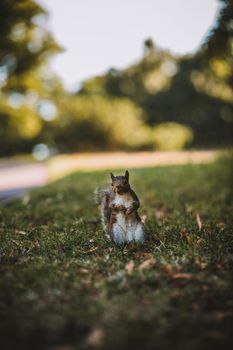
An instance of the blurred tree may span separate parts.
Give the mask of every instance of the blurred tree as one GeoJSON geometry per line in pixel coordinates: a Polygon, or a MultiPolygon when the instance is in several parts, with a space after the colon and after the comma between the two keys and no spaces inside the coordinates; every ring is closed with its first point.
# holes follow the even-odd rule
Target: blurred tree
{"type": "Polygon", "coordinates": [[[0,120],[0,155],[4,155],[30,151],[35,143],[45,143],[62,151],[109,149],[181,148],[190,143],[194,134],[192,145],[206,147],[232,144],[233,101],[232,22],[232,0],[220,0],[222,5],[217,22],[206,39],[200,50],[196,54],[183,57],[177,57],[168,52],[160,50],[149,37],[144,43],[144,55],[140,61],[124,70],[111,69],[104,75],[85,81],[79,91],[74,96],[65,92],[59,79],[51,71],[47,63],[48,58],[61,50],[50,35],[45,26],[47,14],[34,0],[0,0],[0,120]]]}
{"type": "Polygon", "coordinates": [[[167,52],[158,49],[150,38],[143,43],[146,49],[144,57],[137,63],[115,74],[109,73],[97,79],[88,81],[79,92],[85,94],[99,93],[111,96],[128,98],[143,109],[146,116],[145,119],[148,125],[153,126],[165,122],[175,122],[189,127],[194,131],[193,146],[202,147],[222,146],[232,144],[232,135],[233,113],[232,104],[233,98],[232,79],[233,61],[232,50],[233,46],[232,5],[232,0],[221,0],[222,5],[217,22],[211,31],[200,50],[196,54],[178,58],[167,52]]]}
{"type": "Polygon", "coordinates": [[[233,0],[219,0],[221,4],[221,7],[216,24],[210,32],[207,37],[201,49],[204,53],[204,54],[210,58],[217,57],[221,57],[225,59],[227,56],[232,58],[233,50],[233,23],[232,25],[233,17],[233,0]]]}
{"type": "Polygon", "coordinates": [[[10,88],[15,89],[25,90],[24,84],[21,85],[21,79],[23,75],[33,71],[35,69],[49,57],[53,54],[59,52],[60,48],[43,25],[46,19],[46,13],[34,0],[0,0],[0,30],[1,34],[0,39],[0,62],[1,72],[5,71],[5,81],[2,87],[6,90],[10,88]]]}
{"type": "Polygon", "coordinates": [[[213,75],[224,83],[228,83],[231,87],[233,84],[233,0],[219,0],[221,4],[221,8],[219,14],[216,24],[210,32],[200,50],[200,55],[206,65],[213,75]]]}
{"type": "Polygon", "coordinates": [[[152,38],[149,38],[145,40],[144,43],[144,52],[145,56],[146,54],[150,54],[154,52],[155,50],[155,45],[152,38]]]}
{"type": "Polygon", "coordinates": [[[181,125],[177,123],[171,122],[166,122],[168,123],[163,123],[159,124],[152,129],[152,136],[154,147],[159,150],[165,151],[172,150],[181,150],[188,144],[192,142],[193,136],[192,130],[189,127],[181,125]]]}
{"type": "Polygon", "coordinates": [[[159,91],[154,94],[147,95],[143,107],[147,112],[148,122],[152,125],[164,122],[177,122],[185,125],[191,127],[194,133],[193,145],[197,147],[210,147],[232,144],[232,125],[233,117],[232,108],[233,92],[231,86],[227,83],[216,77],[204,64],[200,56],[197,55],[193,57],[189,57],[180,59],[178,72],[172,77],[168,90],[159,91]]]}
{"type": "Polygon", "coordinates": [[[6,155],[12,153],[29,151],[43,127],[43,120],[47,120],[40,113],[40,105],[45,100],[53,99],[53,91],[61,86],[58,79],[53,76],[46,63],[48,58],[61,50],[49,33],[45,28],[46,13],[34,0],[1,0],[0,5],[0,106],[1,104],[0,115],[1,140],[0,155],[6,155]]]}
{"type": "Polygon", "coordinates": [[[59,109],[61,116],[50,124],[53,129],[53,134],[55,138],[54,142],[61,151],[90,150],[100,149],[105,150],[112,150],[120,148],[125,149],[139,149],[148,147],[151,141],[150,136],[150,129],[146,127],[143,121],[143,114],[142,110],[127,98],[112,98],[96,95],[67,96],[60,101],[59,109]]]}

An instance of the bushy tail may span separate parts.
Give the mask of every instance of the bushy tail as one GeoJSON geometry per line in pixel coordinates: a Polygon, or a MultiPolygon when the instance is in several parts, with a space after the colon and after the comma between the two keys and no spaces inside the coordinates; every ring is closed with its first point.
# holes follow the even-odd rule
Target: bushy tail
{"type": "Polygon", "coordinates": [[[95,194],[96,202],[99,206],[101,215],[101,220],[103,227],[104,230],[107,237],[110,238],[109,233],[109,219],[110,221],[109,214],[109,200],[110,194],[108,189],[102,189],[98,188],[95,190],[95,194]]]}
{"type": "Polygon", "coordinates": [[[103,202],[104,201],[106,200],[106,196],[108,196],[108,191],[105,189],[96,188],[95,193],[94,191],[96,202],[96,204],[101,205],[103,202]]]}

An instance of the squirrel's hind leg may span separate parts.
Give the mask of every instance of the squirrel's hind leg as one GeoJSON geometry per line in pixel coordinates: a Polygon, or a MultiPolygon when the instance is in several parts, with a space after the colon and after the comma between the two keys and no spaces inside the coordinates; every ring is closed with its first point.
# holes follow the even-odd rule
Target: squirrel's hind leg
{"type": "Polygon", "coordinates": [[[130,225],[128,222],[127,229],[127,233],[126,238],[128,243],[132,242],[134,240],[134,236],[136,228],[135,225],[130,225]]]}
{"type": "Polygon", "coordinates": [[[142,222],[138,222],[138,223],[135,230],[134,236],[134,240],[137,242],[143,243],[145,239],[145,227],[143,223],[142,222]]]}
{"type": "Polygon", "coordinates": [[[118,245],[125,243],[125,233],[121,226],[116,223],[114,225],[113,223],[112,231],[112,235],[114,243],[118,245]]]}

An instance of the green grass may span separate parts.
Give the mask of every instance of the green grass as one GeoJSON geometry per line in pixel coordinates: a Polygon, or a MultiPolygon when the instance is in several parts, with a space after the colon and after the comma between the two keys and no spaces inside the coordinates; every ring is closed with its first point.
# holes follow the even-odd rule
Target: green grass
{"type": "Polygon", "coordinates": [[[1,349],[26,349],[66,350],[99,348],[104,349],[222,349],[233,344],[232,336],[233,314],[233,246],[231,189],[230,185],[231,165],[229,161],[221,160],[214,164],[164,167],[131,171],[131,184],[141,200],[140,215],[146,215],[148,241],[143,245],[128,245],[117,248],[105,240],[99,220],[99,214],[93,200],[93,192],[96,186],[100,186],[108,180],[108,172],[82,173],[74,174],[28,195],[22,200],[18,200],[1,208],[0,217],[1,246],[0,285],[0,329],[1,349]],[[130,261],[135,262],[131,275],[125,268],[130,261]],[[197,212],[201,217],[202,229],[198,228],[196,217],[197,212]],[[147,260],[152,263],[144,270],[141,264],[147,260]]]}

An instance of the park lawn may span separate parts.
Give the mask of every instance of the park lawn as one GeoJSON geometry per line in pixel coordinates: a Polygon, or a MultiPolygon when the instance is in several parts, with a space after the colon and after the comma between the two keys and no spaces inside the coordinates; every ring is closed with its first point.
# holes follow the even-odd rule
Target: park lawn
{"type": "Polygon", "coordinates": [[[148,238],[146,244],[117,247],[105,240],[99,220],[99,214],[93,199],[93,190],[108,181],[108,172],[76,173],[35,191],[18,200],[0,208],[1,255],[0,276],[0,329],[1,349],[45,350],[104,349],[222,349],[233,345],[233,246],[231,188],[231,165],[229,160],[220,160],[215,163],[203,165],[192,165],[136,169],[130,171],[132,185],[141,200],[140,214],[146,216],[148,238]]]}

